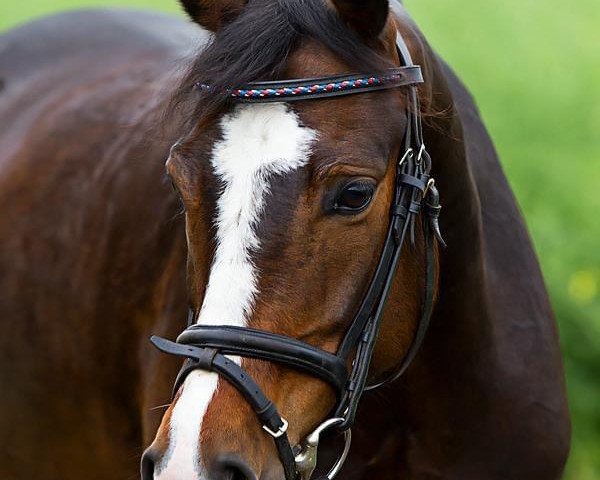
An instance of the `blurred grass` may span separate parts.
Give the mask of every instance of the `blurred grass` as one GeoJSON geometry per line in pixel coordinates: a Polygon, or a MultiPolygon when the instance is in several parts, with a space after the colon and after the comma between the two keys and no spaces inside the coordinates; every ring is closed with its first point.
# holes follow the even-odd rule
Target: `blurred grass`
{"type": "MultiPolygon", "coordinates": [[[[569,480],[600,480],[600,163],[600,5],[598,0],[490,0],[406,0],[407,5],[433,45],[456,70],[473,92],[498,148],[505,168],[524,212],[538,252],[559,322],[574,424],[573,448],[565,478],[569,480]]],[[[0,4],[0,30],[39,16],[61,10],[99,5],[125,5],[181,12],[175,0],[94,1],[90,0],[34,0],[22,3],[5,1],[0,4]]]]}

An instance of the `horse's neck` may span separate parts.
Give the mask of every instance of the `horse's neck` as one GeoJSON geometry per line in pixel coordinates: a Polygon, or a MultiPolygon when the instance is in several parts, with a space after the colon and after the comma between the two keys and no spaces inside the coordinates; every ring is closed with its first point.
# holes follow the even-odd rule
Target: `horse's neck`
{"type": "Polygon", "coordinates": [[[425,344],[398,391],[400,405],[406,405],[403,422],[408,426],[406,468],[413,473],[421,471],[437,472],[446,478],[506,478],[557,478],[561,469],[568,435],[568,421],[561,362],[554,321],[536,259],[528,235],[488,134],[468,93],[448,68],[441,64],[423,42],[429,87],[437,99],[432,106],[433,116],[427,118],[425,136],[434,164],[433,173],[442,196],[443,208],[441,222],[448,247],[441,255],[441,280],[439,300],[425,344]],[[540,467],[542,455],[553,451],[554,458],[540,467]],[[506,456],[514,459],[506,464],[506,456]]]}

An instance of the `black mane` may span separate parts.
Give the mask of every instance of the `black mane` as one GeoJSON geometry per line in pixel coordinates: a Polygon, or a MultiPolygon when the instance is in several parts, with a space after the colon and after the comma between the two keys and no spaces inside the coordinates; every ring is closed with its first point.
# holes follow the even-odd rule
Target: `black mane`
{"type": "Polygon", "coordinates": [[[377,72],[393,66],[342,22],[336,13],[321,0],[250,0],[244,10],[236,19],[216,33],[211,43],[201,51],[190,67],[173,98],[172,107],[187,107],[186,118],[196,122],[212,117],[226,109],[231,101],[224,95],[215,94],[229,88],[238,87],[250,82],[280,79],[288,57],[302,38],[311,38],[319,42],[351,67],[353,72],[377,72]],[[201,92],[193,87],[199,83],[212,86],[211,92],[201,92]]]}

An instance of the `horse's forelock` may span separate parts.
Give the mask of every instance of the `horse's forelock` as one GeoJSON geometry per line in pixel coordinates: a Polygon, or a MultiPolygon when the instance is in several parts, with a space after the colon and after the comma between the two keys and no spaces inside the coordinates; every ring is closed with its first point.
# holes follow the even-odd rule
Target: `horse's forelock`
{"type": "Polygon", "coordinates": [[[323,2],[302,2],[297,0],[285,2],[269,2],[258,0],[250,5],[232,22],[218,31],[210,44],[201,50],[191,64],[171,99],[169,111],[184,111],[187,119],[195,125],[212,120],[230,106],[227,96],[214,93],[255,81],[266,81],[282,77],[289,57],[302,39],[308,37],[317,41],[339,58],[353,71],[378,72],[391,66],[389,61],[344,24],[332,9],[327,7],[323,2]],[[202,92],[193,87],[198,84],[206,84],[211,86],[210,90],[202,92]]]}

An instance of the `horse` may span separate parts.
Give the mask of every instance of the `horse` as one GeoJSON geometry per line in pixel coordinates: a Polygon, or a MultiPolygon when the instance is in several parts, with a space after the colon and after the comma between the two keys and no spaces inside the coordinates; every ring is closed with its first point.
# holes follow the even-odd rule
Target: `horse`
{"type": "MultiPolygon", "coordinates": [[[[11,30],[0,38],[0,214],[1,421],[0,477],[8,480],[38,478],[69,480],[137,477],[143,450],[143,480],[280,479],[287,476],[272,436],[283,435],[296,446],[329,416],[336,403],[336,391],[322,378],[280,363],[199,348],[242,372],[246,372],[286,421],[285,430],[265,432],[246,398],[227,378],[194,367],[170,393],[180,362],[155,350],[147,339],[153,334],[172,339],[190,323],[192,328],[249,329],[294,340],[329,355],[336,352],[376,273],[388,229],[398,214],[390,215],[412,111],[422,117],[422,135],[431,159],[431,176],[444,204],[438,223],[446,245],[428,248],[426,211],[417,211],[389,286],[367,380],[384,386],[363,395],[353,427],[354,440],[339,479],[560,479],[569,450],[570,424],[555,321],[531,240],[488,134],[468,90],[430,46],[402,6],[383,0],[210,0],[180,0],[191,21],[135,10],[92,10],[57,15],[11,30]],[[232,102],[231,88],[261,82],[382,72],[400,65],[399,36],[425,80],[412,88],[419,102],[402,88],[369,89],[359,94],[272,103],[232,102]],[[432,309],[427,333],[412,363],[395,382],[387,382],[414,344],[428,296],[432,309]]],[[[331,434],[321,448],[320,475],[338,455],[339,438],[331,434]]],[[[410,180],[424,195],[435,186],[410,180]]]]}

